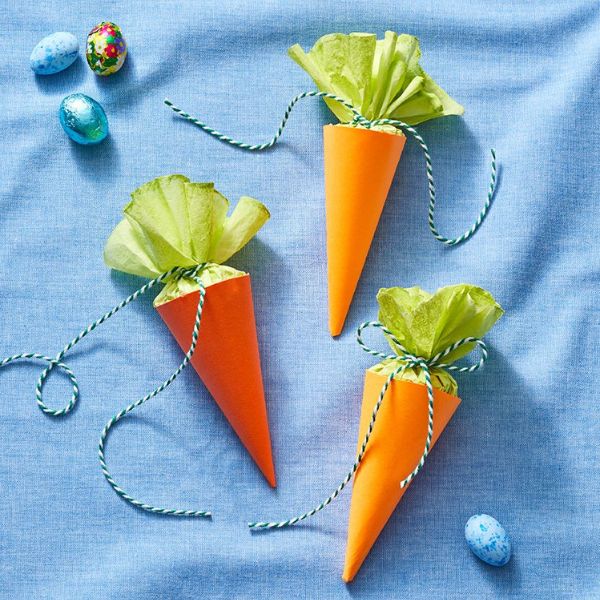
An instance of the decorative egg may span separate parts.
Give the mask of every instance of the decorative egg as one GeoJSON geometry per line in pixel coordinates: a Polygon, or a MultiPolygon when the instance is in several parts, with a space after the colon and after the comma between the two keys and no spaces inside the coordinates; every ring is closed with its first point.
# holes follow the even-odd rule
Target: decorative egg
{"type": "Polygon", "coordinates": [[[494,518],[485,514],[471,516],[466,524],[465,529],[465,538],[469,547],[474,554],[483,561],[490,565],[499,567],[505,565],[509,560],[511,556],[511,542],[505,530],[499,522],[494,518]]]}
{"type": "Polygon", "coordinates": [[[66,32],[56,32],[42,39],[34,48],[30,57],[30,65],[32,70],[37,74],[44,75],[55,74],[69,67],[77,59],[79,47],[77,39],[73,34],[66,32]]]}
{"type": "Polygon", "coordinates": [[[104,21],[94,27],[88,35],[87,40],[86,53],[86,57],[89,67],[97,74],[103,76],[107,76],[116,72],[123,66],[127,53],[127,48],[125,40],[119,27],[112,22],[104,21]]]}
{"type": "Polygon", "coordinates": [[[74,141],[79,144],[87,145],[100,143],[109,134],[108,121],[104,110],[99,103],[87,95],[80,93],[76,93],[65,97],[61,103],[59,111],[59,117],[61,125],[67,135],[74,141]]]}

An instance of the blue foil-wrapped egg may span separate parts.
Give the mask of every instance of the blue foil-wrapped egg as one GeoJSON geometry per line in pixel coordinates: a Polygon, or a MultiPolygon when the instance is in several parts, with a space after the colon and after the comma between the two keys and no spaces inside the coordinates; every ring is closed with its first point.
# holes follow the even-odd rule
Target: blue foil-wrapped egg
{"type": "Polygon", "coordinates": [[[465,538],[469,547],[474,554],[483,561],[490,565],[499,567],[505,565],[509,560],[511,556],[511,543],[508,535],[500,523],[494,518],[485,514],[479,514],[471,517],[466,524],[465,529],[465,538]]]}
{"type": "Polygon", "coordinates": [[[107,137],[109,129],[107,117],[103,108],[99,103],[87,95],[80,93],[76,93],[65,97],[61,103],[59,111],[59,117],[61,125],[67,135],[74,141],[80,144],[87,145],[99,143],[107,137]]]}
{"type": "Polygon", "coordinates": [[[34,48],[30,57],[30,64],[31,68],[36,74],[43,75],[55,74],[69,67],[77,59],[79,47],[77,39],[73,34],[66,32],[56,32],[42,39],[34,48]]]}

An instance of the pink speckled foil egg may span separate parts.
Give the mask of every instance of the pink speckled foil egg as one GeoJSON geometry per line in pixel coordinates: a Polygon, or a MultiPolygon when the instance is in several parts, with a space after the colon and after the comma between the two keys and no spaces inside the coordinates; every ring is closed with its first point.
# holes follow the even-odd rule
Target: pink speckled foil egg
{"type": "Polygon", "coordinates": [[[88,35],[86,47],[86,57],[89,67],[98,75],[103,76],[107,76],[117,72],[123,66],[127,53],[127,46],[120,28],[115,23],[104,21],[94,27],[88,35]]]}

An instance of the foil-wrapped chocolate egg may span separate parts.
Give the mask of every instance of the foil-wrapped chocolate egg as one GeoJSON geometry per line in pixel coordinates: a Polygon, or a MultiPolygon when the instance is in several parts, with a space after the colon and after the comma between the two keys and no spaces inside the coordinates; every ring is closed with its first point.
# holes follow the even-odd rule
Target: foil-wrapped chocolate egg
{"type": "Polygon", "coordinates": [[[80,93],[76,93],[65,97],[61,103],[59,111],[59,119],[63,129],[70,139],[79,144],[88,145],[100,143],[109,134],[108,121],[104,110],[99,103],[87,95],[80,93]]]}
{"type": "Polygon", "coordinates": [[[127,48],[126,43],[119,26],[112,22],[104,21],[94,27],[88,34],[86,48],[86,57],[89,67],[98,75],[103,76],[107,76],[117,72],[123,66],[127,53],[127,48]]]}

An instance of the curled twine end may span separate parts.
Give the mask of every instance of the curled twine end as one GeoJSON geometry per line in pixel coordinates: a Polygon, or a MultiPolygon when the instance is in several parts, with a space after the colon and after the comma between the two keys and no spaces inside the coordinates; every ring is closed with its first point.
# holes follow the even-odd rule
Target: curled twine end
{"type": "Polygon", "coordinates": [[[66,353],[91,332],[123,308],[159,283],[163,282],[173,275],[190,277],[198,283],[200,292],[190,347],[183,360],[169,378],[147,395],[121,410],[108,421],[102,431],[98,445],[98,455],[102,473],[117,495],[135,507],[151,513],[177,517],[195,517],[212,518],[212,512],[162,508],[145,503],[131,496],[116,483],[109,471],[104,457],[105,443],[113,426],[132,411],[157,395],[172,383],[189,363],[196,348],[204,303],[205,289],[199,275],[205,265],[201,264],[188,268],[176,267],[148,282],[83,330],[54,357],[50,357],[37,353],[22,353],[0,359],[0,369],[16,360],[33,359],[42,361],[47,364],[37,381],[35,395],[38,406],[48,416],[61,417],[70,412],[75,406],[79,398],[80,393],[77,380],[73,372],[62,360],[66,353]],[[54,368],[58,368],[66,374],[71,382],[72,394],[70,401],[61,409],[52,409],[43,402],[43,389],[45,381],[54,368]]]}

